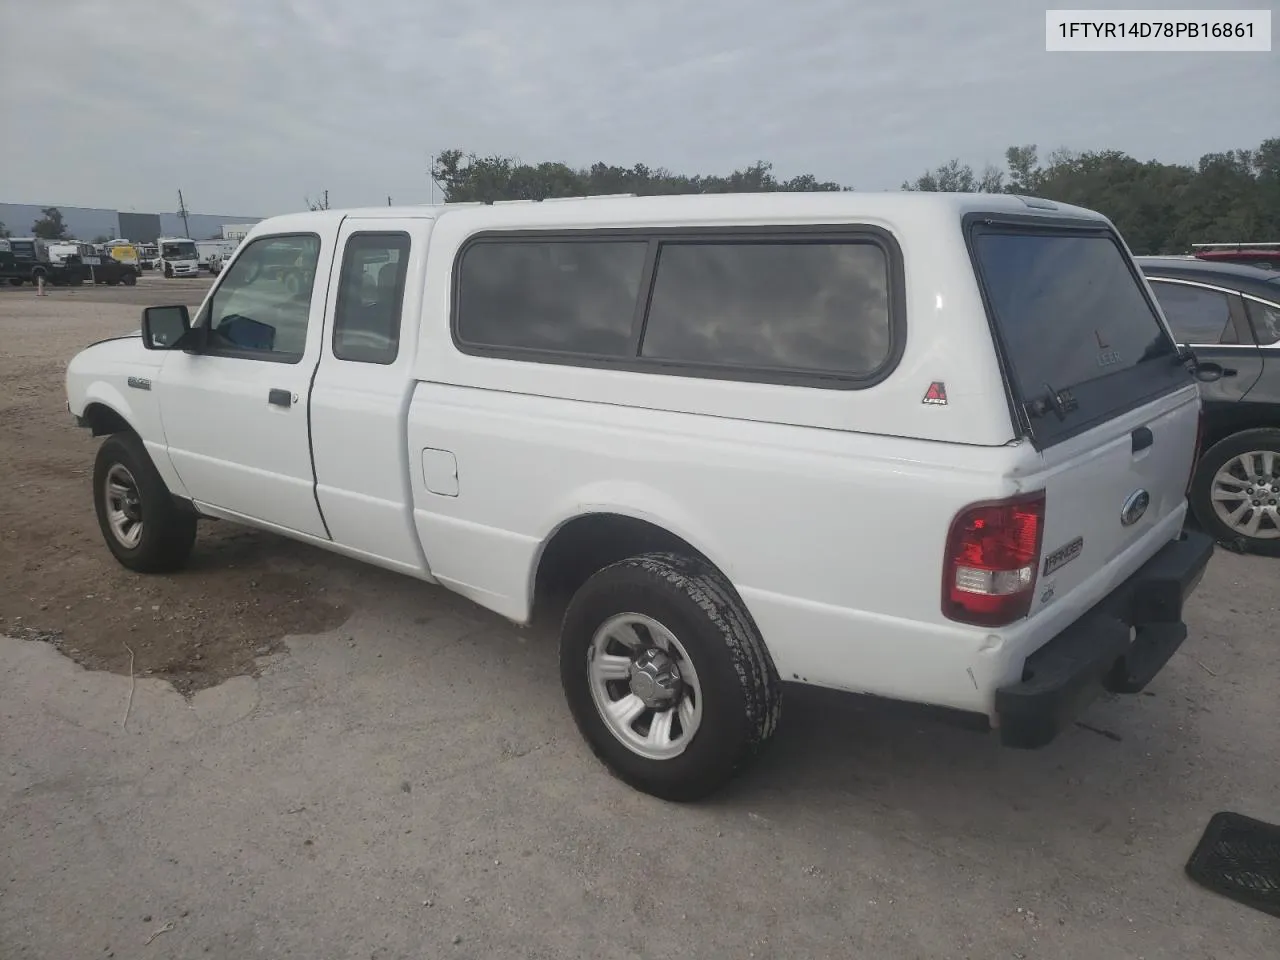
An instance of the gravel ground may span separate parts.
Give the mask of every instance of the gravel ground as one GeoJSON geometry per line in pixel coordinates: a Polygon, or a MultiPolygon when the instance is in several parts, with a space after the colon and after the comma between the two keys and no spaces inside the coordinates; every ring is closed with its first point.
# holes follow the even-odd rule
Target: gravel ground
{"type": "Polygon", "coordinates": [[[165,678],[186,694],[256,670],[255,655],[273,650],[284,635],[328,629],[349,615],[346,584],[325,585],[328,554],[225,524],[207,524],[202,528],[201,547],[188,570],[173,578],[138,578],[116,564],[105,550],[92,508],[90,484],[97,441],[75,425],[66,410],[63,380],[66,363],[78,349],[97,339],[138,329],[142,305],[170,302],[198,306],[210,280],[165,279],[145,274],[136,287],[51,288],[43,299],[30,288],[0,288],[0,381],[7,385],[0,403],[0,481],[19,495],[0,507],[0,576],[6,586],[0,597],[0,623],[18,635],[48,638],[73,659],[90,668],[128,672],[131,658],[139,674],[165,678]]]}
{"type": "Polygon", "coordinates": [[[85,957],[820,957],[1275,958],[1280,922],[1203,891],[1181,872],[1209,816],[1224,808],[1280,822],[1278,562],[1219,553],[1188,610],[1192,636],[1144,696],[1102,701],[1045,751],[1005,752],[991,738],[942,727],[905,708],[792,689],[781,734],[761,764],[711,803],[676,808],[632,792],[606,775],[579,740],[560,697],[552,636],[518,629],[440,590],[259,533],[212,523],[202,529],[192,568],[172,577],[137,577],[117,567],[100,541],[87,484],[96,442],[72,425],[62,397],[64,363],[87,342],[137,328],[139,304],[199,300],[208,282],[146,278],[135,288],[0,291],[0,483],[0,674],[0,958],[85,957]]]}

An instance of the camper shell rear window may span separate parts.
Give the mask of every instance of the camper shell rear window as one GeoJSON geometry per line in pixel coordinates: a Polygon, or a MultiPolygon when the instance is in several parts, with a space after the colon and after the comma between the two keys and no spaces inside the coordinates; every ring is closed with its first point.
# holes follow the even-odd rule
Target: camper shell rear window
{"type": "Polygon", "coordinates": [[[967,239],[1017,419],[1038,447],[1057,443],[1188,384],[1191,378],[1135,267],[1115,233],[1099,222],[1039,218],[971,216],[966,226],[967,239]]]}

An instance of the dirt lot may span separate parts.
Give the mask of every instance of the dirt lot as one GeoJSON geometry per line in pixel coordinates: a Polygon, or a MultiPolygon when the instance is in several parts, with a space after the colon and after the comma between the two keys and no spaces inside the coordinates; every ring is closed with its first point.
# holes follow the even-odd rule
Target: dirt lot
{"type": "Polygon", "coordinates": [[[138,328],[141,305],[180,302],[198,306],[210,281],[144,277],[136,287],[51,288],[47,297],[38,299],[30,288],[0,288],[0,384],[0,484],[16,493],[0,505],[0,624],[16,635],[49,639],[73,659],[90,668],[128,672],[132,656],[136,672],[168,679],[184,694],[207,687],[233,675],[255,671],[255,656],[270,652],[285,634],[315,632],[342,622],[350,611],[344,599],[355,583],[330,576],[327,557],[310,548],[221,524],[203,525],[200,549],[189,570],[174,578],[137,578],[118,566],[104,548],[92,507],[90,484],[97,441],[75,425],[66,410],[63,380],[66,363],[75,351],[97,339],[138,328]]]}
{"type": "Polygon", "coordinates": [[[134,289],[0,290],[0,534],[0,958],[133,957],[553,958],[798,957],[1272,960],[1280,934],[1278,921],[1192,886],[1181,870],[1211,814],[1223,809],[1280,822],[1279,562],[1219,553],[1186,612],[1192,636],[1143,696],[1104,699],[1046,750],[1003,751],[993,739],[941,726],[908,709],[790,689],[783,727],[765,760],[710,804],[675,808],[635,793],[607,776],[578,739],[559,692],[553,639],[517,629],[444,591],[260,533],[204,525],[190,569],[171,577],[137,577],[117,567],[100,539],[88,487],[96,441],[75,428],[64,407],[63,374],[70,355],[93,340],[138,328],[139,304],[199,300],[207,282],[145,280],[134,289]]]}

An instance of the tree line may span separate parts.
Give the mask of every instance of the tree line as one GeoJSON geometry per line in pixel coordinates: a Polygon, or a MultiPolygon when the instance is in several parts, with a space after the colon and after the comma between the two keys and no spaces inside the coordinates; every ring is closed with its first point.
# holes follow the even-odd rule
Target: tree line
{"type": "MultiPolygon", "coordinates": [[[[1007,193],[1037,196],[1101,211],[1114,222],[1135,253],[1186,253],[1195,242],[1280,242],[1280,137],[1266,139],[1256,148],[1204,154],[1194,166],[1139,160],[1117,150],[1076,152],[1059,148],[1042,163],[1035,144],[1007,148],[1003,167],[989,165],[978,171],[954,158],[900,185],[902,190],[1007,193]]],[[[629,167],[597,163],[583,169],[556,162],[526,163],[508,156],[476,156],[453,148],[437,156],[430,173],[450,202],[542,199],[620,193],[651,195],[758,192],[842,192],[855,188],[805,174],[779,180],[769,163],[761,161],[726,175],[687,175],[639,164],[629,167]]],[[[35,237],[62,239],[68,235],[60,210],[50,206],[30,228],[35,237]]],[[[319,200],[306,199],[309,209],[329,209],[327,190],[319,200]]],[[[10,235],[0,222],[0,237],[10,235]]]]}
{"type": "MultiPolygon", "coordinates": [[[[902,184],[902,190],[1006,193],[1032,195],[1097,210],[1111,219],[1136,253],[1185,253],[1195,242],[1280,242],[1280,137],[1264,140],[1258,148],[1206,154],[1193,166],[1139,160],[1117,150],[1077,152],[1059,148],[1042,163],[1036,145],[1011,146],[1005,153],[1005,167],[990,165],[979,171],[954,159],[902,184]]],[[[438,155],[431,174],[450,202],[540,199],[618,193],[653,195],[704,193],[849,191],[851,187],[806,174],[779,180],[765,161],[725,175],[685,175],[640,164],[628,167],[597,163],[585,169],[554,162],[530,164],[511,157],[474,155],[454,149],[438,155]]]]}

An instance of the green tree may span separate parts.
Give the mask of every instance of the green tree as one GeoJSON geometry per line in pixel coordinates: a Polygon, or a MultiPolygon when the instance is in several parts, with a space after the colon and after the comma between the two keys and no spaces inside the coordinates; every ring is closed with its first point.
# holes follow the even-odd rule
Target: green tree
{"type": "MultiPolygon", "coordinates": [[[[1112,219],[1135,253],[1187,252],[1193,242],[1280,242],[1280,136],[1264,140],[1258,148],[1205,155],[1193,166],[1138,160],[1118,150],[1075,151],[1059,146],[1043,163],[1035,143],[1009,147],[1004,154],[1004,166],[987,165],[979,171],[955,158],[902,184],[902,190],[1005,193],[1037,196],[1097,210],[1112,219]]],[[[437,156],[430,173],[449,202],[514,200],[624,193],[643,195],[793,191],[838,191],[852,189],[805,173],[779,181],[768,162],[760,161],[725,175],[685,175],[640,164],[627,167],[598,163],[582,169],[555,162],[527,163],[515,157],[474,155],[453,148],[437,156]]]]}
{"type": "Polygon", "coordinates": [[[67,232],[61,212],[56,206],[41,209],[42,218],[34,222],[32,226],[33,235],[38,238],[49,240],[58,240],[67,238],[67,232]]]}
{"type": "Polygon", "coordinates": [[[1280,242],[1280,138],[1270,138],[1254,150],[1237,150],[1204,155],[1194,167],[1150,161],[1143,162],[1116,150],[1076,152],[1065,148],[1055,149],[1042,167],[1036,145],[1013,146],[1005,152],[1006,175],[989,167],[979,176],[956,158],[903,184],[904,190],[961,191],[1000,189],[1010,193],[1036,196],[1097,210],[1110,218],[1136,254],[1187,252],[1194,242],[1280,242]]]}
{"type": "Polygon", "coordinates": [[[977,179],[972,168],[966,164],[961,164],[957,157],[952,159],[932,170],[925,172],[914,181],[904,182],[901,188],[906,191],[945,192],[975,192],[977,179]]]}
{"type": "Polygon", "coordinates": [[[597,162],[586,169],[576,169],[562,163],[548,162],[527,165],[517,158],[464,154],[462,150],[453,149],[440,152],[432,166],[431,175],[449,202],[490,202],[516,199],[539,200],[552,198],[625,193],[644,195],[747,192],[827,192],[848,189],[837,183],[818,180],[813,174],[802,174],[781,182],[774,176],[771,164],[761,161],[726,175],[679,175],[662,168],[650,168],[642,163],[627,168],[597,162]]]}
{"type": "Polygon", "coordinates": [[[1005,159],[1009,173],[1008,192],[1025,195],[1033,195],[1039,191],[1041,174],[1036,145],[1011,146],[1006,150],[1005,159]]]}
{"type": "Polygon", "coordinates": [[[11,236],[10,232],[2,221],[0,221],[0,238],[7,238],[11,236]]]}
{"type": "Polygon", "coordinates": [[[98,244],[104,244],[109,242],[110,238],[103,234],[100,234],[94,237],[93,243],[98,244]]]}
{"type": "Polygon", "coordinates": [[[1257,184],[1260,213],[1260,232],[1271,240],[1280,241],[1280,137],[1265,140],[1253,154],[1253,170],[1257,184]]]}

